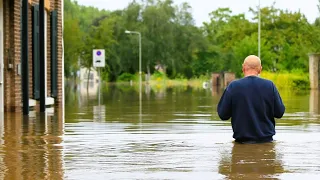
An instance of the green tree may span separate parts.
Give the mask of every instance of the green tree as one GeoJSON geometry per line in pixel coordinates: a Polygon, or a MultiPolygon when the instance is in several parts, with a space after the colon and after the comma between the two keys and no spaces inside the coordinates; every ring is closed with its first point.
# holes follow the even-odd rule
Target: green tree
{"type": "MultiPolygon", "coordinates": [[[[154,67],[159,63],[165,66],[167,75],[171,78],[183,76],[189,78],[204,75],[212,72],[229,71],[235,72],[241,78],[241,63],[248,54],[258,54],[258,9],[254,7],[247,10],[254,15],[252,19],[248,19],[244,14],[235,14],[228,8],[219,8],[209,13],[210,21],[205,23],[200,27],[196,27],[192,14],[192,8],[188,3],[174,4],[172,0],[157,0],[131,1],[126,8],[113,11],[99,10],[98,8],[79,5],[76,1],[64,0],[65,20],[64,24],[65,60],[65,73],[67,77],[78,68],[78,59],[81,58],[80,66],[88,68],[92,66],[92,49],[101,48],[106,49],[106,67],[102,69],[104,78],[109,81],[116,81],[120,75],[128,73],[133,74],[138,73],[139,67],[139,44],[137,35],[125,34],[125,30],[136,31],[140,32],[142,36],[142,71],[146,73],[154,73],[154,67]]],[[[269,7],[262,7],[261,12],[261,56],[264,70],[277,72],[286,71],[308,71],[308,53],[320,51],[320,37],[316,35],[320,33],[320,17],[312,25],[301,12],[293,12],[276,8],[274,4],[269,7]]]]}

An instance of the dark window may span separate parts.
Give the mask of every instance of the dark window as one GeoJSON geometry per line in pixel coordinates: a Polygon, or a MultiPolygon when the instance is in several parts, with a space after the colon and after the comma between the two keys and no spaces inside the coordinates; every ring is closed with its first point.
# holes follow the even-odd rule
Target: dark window
{"type": "Polygon", "coordinates": [[[39,35],[39,5],[38,5],[33,6],[32,20],[33,18],[32,29],[33,36],[32,45],[33,49],[32,53],[33,57],[33,98],[37,100],[41,99],[40,98],[40,50],[39,46],[40,42],[39,35]]]}
{"type": "Polygon", "coordinates": [[[52,92],[51,96],[55,98],[57,97],[57,62],[58,64],[57,57],[57,11],[55,10],[51,12],[51,94],[52,92]]]}

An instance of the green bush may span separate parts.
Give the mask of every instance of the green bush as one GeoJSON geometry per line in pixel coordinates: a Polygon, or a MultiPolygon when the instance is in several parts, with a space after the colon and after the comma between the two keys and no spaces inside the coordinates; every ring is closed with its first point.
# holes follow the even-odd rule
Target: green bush
{"type": "Polygon", "coordinates": [[[109,81],[109,77],[110,79],[109,74],[110,73],[102,71],[101,73],[101,77],[103,81],[109,81]]]}
{"type": "Polygon", "coordinates": [[[263,71],[261,74],[261,77],[271,80],[276,84],[277,88],[282,89],[293,89],[300,90],[309,89],[310,84],[309,79],[309,77],[307,73],[303,73],[298,71],[292,72],[287,72],[275,73],[263,71]]]}
{"type": "Polygon", "coordinates": [[[162,80],[166,79],[166,75],[164,73],[157,71],[155,71],[151,76],[151,80],[162,80]]]}
{"type": "Polygon", "coordinates": [[[175,79],[180,80],[186,79],[186,78],[183,74],[179,73],[175,76],[174,80],[175,79]]]}
{"type": "Polygon", "coordinates": [[[125,73],[121,74],[119,77],[118,75],[117,82],[128,82],[135,79],[135,75],[128,73],[125,73]]]}
{"type": "Polygon", "coordinates": [[[293,84],[294,88],[299,89],[308,89],[309,87],[309,81],[308,81],[304,79],[295,79],[294,81],[293,79],[293,84]]]}
{"type": "Polygon", "coordinates": [[[311,88],[310,87],[310,85],[309,76],[305,74],[301,74],[303,75],[295,76],[292,81],[292,85],[294,89],[299,89],[303,90],[311,88]]]}

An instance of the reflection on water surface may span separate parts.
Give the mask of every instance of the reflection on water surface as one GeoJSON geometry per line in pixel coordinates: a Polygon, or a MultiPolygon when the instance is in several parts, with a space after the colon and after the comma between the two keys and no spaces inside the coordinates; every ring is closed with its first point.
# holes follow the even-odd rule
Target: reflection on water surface
{"type": "Polygon", "coordinates": [[[0,179],[173,179],[227,179],[255,179],[260,178],[283,179],[294,179],[299,178],[318,179],[320,175],[320,129],[318,97],[318,91],[298,93],[280,91],[287,108],[284,118],[277,121],[277,134],[274,143],[250,145],[241,145],[233,143],[230,121],[224,122],[219,120],[215,110],[221,93],[215,90],[184,87],[169,88],[153,87],[144,87],[140,103],[139,98],[138,87],[125,85],[119,86],[102,86],[100,98],[96,86],[91,86],[90,93],[86,93],[86,87],[73,84],[66,87],[66,103],[64,111],[60,109],[54,109],[54,113],[38,114],[32,114],[28,117],[23,117],[19,114],[1,114],[0,129],[0,179]]]}

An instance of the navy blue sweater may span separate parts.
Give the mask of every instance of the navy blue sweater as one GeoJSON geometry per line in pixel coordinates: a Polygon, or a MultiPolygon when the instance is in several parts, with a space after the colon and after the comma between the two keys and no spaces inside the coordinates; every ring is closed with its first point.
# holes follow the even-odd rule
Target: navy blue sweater
{"type": "Polygon", "coordinates": [[[221,98],[217,108],[218,114],[222,120],[227,120],[231,118],[232,127],[234,132],[233,137],[238,142],[248,142],[252,141],[257,142],[267,142],[273,140],[272,136],[275,135],[275,118],[281,118],[285,111],[285,107],[277,89],[273,82],[256,76],[249,76],[238,80],[232,81],[225,90],[221,98]]]}

